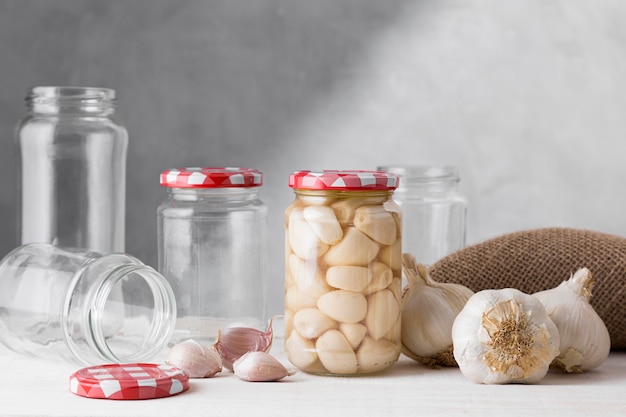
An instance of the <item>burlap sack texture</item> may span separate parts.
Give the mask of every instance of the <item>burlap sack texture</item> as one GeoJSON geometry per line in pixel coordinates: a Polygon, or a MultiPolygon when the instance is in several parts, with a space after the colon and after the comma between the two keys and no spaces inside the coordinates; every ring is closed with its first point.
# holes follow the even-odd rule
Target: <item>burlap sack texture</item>
{"type": "Polygon", "coordinates": [[[568,278],[580,267],[588,267],[595,281],[591,303],[606,325],[610,333],[612,349],[626,349],[626,238],[594,231],[564,228],[545,228],[517,232],[500,236],[462,249],[443,258],[432,265],[429,270],[432,278],[441,282],[454,282],[462,284],[475,291],[486,289],[515,288],[530,294],[555,287],[568,278]]]}

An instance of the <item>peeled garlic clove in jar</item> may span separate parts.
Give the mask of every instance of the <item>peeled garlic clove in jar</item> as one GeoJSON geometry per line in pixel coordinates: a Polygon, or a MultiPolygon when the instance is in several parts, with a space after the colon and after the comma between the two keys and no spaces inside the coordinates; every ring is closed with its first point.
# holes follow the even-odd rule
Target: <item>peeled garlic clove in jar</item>
{"type": "Polygon", "coordinates": [[[223,332],[218,332],[217,339],[213,346],[221,357],[223,366],[233,372],[233,362],[250,351],[257,351],[268,352],[271,347],[273,338],[272,319],[270,319],[267,331],[261,331],[257,329],[244,327],[234,327],[227,329],[223,332]]]}
{"type": "Polygon", "coordinates": [[[403,271],[408,283],[403,292],[402,301],[401,336],[403,353],[412,359],[430,366],[457,366],[453,355],[452,326],[456,317],[467,301],[474,293],[467,287],[452,283],[440,283],[433,280],[430,276],[425,266],[417,263],[413,255],[405,253],[403,257],[403,271]]]}
{"type": "Polygon", "coordinates": [[[595,368],[604,362],[609,355],[611,344],[610,336],[606,326],[601,318],[589,303],[594,282],[591,272],[586,268],[581,268],[566,281],[552,289],[532,294],[541,301],[551,318],[558,328],[560,337],[559,355],[554,360],[550,367],[566,372],[575,373],[588,371],[595,368]]]}
{"type": "Polygon", "coordinates": [[[545,376],[553,359],[559,354],[559,335],[557,327],[549,317],[543,305],[537,298],[515,289],[508,288],[500,290],[485,290],[478,292],[471,297],[456,318],[452,327],[453,353],[460,369],[467,378],[475,382],[487,384],[526,383],[536,383],[545,376]]]}
{"type": "Polygon", "coordinates": [[[243,355],[233,363],[233,370],[236,376],[243,380],[251,382],[264,382],[277,381],[294,373],[289,370],[275,358],[266,352],[256,351],[252,351],[243,355]]]}
{"type": "Polygon", "coordinates": [[[177,344],[170,349],[167,353],[165,363],[182,370],[189,375],[190,378],[205,378],[213,376],[222,371],[222,362],[219,353],[211,347],[202,345],[193,339],[190,339],[177,344]]]}

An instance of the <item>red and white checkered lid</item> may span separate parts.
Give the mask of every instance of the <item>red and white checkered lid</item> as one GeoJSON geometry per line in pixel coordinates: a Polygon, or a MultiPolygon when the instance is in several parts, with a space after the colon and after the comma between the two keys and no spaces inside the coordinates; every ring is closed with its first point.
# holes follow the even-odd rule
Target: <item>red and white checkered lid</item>
{"type": "Polygon", "coordinates": [[[263,175],[260,171],[253,169],[237,167],[186,167],[188,168],[169,169],[161,173],[160,178],[160,185],[175,188],[219,188],[242,187],[257,187],[262,185],[263,175]]]}
{"type": "Polygon", "coordinates": [[[90,398],[121,400],[136,400],[160,398],[176,395],[189,389],[189,376],[180,369],[167,365],[163,365],[140,363],[131,364],[108,364],[89,367],[78,370],[70,376],[70,391],[77,395],[90,398]]]}
{"type": "Polygon", "coordinates": [[[399,179],[397,175],[386,172],[359,170],[324,170],[322,171],[297,171],[290,175],[289,180],[289,187],[297,189],[322,190],[393,190],[397,188],[399,179]]]}

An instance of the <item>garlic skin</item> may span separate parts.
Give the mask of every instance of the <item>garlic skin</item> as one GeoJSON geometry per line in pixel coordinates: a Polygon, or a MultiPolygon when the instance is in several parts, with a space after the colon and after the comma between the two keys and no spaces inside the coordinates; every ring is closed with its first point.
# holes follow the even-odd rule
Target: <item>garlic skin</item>
{"type": "Polygon", "coordinates": [[[465,286],[451,283],[440,283],[433,280],[424,265],[418,264],[412,255],[405,253],[402,257],[403,271],[408,283],[403,292],[402,299],[401,333],[402,351],[405,355],[414,360],[430,366],[458,366],[452,354],[452,336],[451,331],[453,323],[457,315],[474,292],[465,286]]]}
{"type": "Polygon", "coordinates": [[[213,346],[221,357],[223,366],[233,372],[233,363],[243,355],[251,351],[257,351],[268,352],[272,345],[273,338],[272,317],[269,321],[267,332],[261,331],[253,328],[243,327],[235,327],[229,328],[222,332],[218,331],[217,337],[213,346]]]}
{"type": "Polygon", "coordinates": [[[549,317],[542,303],[533,296],[511,288],[497,290],[485,290],[478,292],[471,297],[456,318],[452,327],[453,353],[461,371],[469,379],[475,382],[487,384],[524,383],[528,384],[537,382],[545,376],[553,359],[559,354],[559,335],[557,327],[549,317]]]}
{"type": "Polygon", "coordinates": [[[606,360],[609,354],[611,345],[610,335],[606,326],[601,318],[589,303],[591,297],[594,280],[588,268],[581,268],[572,275],[569,280],[563,282],[555,288],[532,294],[540,300],[559,330],[560,339],[559,356],[551,363],[551,368],[570,373],[580,373],[596,368],[606,360]]]}
{"type": "Polygon", "coordinates": [[[205,378],[213,376],[222,371],[222,362],[219,354],[211,347],[202,345],[193,339],[189,339],[175,345],[167,352],[165,363],[182,370],[189,375],[190,378],[205,378]]]}
{"type": "Polygon", "coordinates": [[[243,380],[251,382],[266,382],[277,381],[285,377],[293,374],[294,372],[289,370],[276,359],[268,353],[259,351],[251,351],[238,358],[233,364],[233,370],[236,376],[243,380]]]}

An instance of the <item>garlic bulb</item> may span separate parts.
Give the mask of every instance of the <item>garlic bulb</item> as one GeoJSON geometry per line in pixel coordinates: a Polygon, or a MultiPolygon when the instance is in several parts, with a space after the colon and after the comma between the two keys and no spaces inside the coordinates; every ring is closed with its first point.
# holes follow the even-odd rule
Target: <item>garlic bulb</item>
{"type": "Polygon", "coordinates": [[[202,378],[211,377],[222,371],[222,362],[219,354],[211,347],[205,346],[192,339],[190,339],[174,345],[168,352],[166,358],[165,363],[180,369],[189,375],[190,378],[202,378]]]}
{"type": "Polygon", "coordinates": [[[549,317],[545,308],[537,298],[515,289],[508,288],[500,290],[485,290],[478,292],[470,298],[455,320],[452,329],[453,349],[454,356],[463,374],[472,381],[488,384],[521,383],[534,383],[543,378],[546,374],[552,361],[559,353],[559,334],[556,326],[549,317]]]}
{"type": "Polygon", "coordinates": [[[403,292],[402,303],[401,329],[402,353],[416,361],[424,363],[430,366],[456,366],[452,351],[452,338],[451,331],[454,320],[469,298],[473,295],[473,291],[466,287],[458,284],[437,282],[432,279],[423,265],[416,263],[415,258],[409,254],[403,254],[402,258],[403,270],[408,283],[403,292]]]}
{"type": "Polygon", "coordinates": [[[294,372],[289,370],[276,359],[268,353],[257,351],[252,351],[243,355],[233,363],[233,370],[236,376],[243,380],[251,382],[264,382],[277,381],[285,377],[293,374],[294,372]]]}
{"type": "Polygon", "coordinates": [[[611,344],[610,336],[606,326],[600,317],[589,303],[594,282],[590,271],[586,268],[581,268],[566,281],[552,289],[539,292],[534,294],[542,303],[559,330],[560,340],[560,353],[550,367],[567,372],[582,372],[590,370],[600,365],[609,355],[611,344]]]}
{"type": "Polygon", "coordinates": [[[273,337],[272,318],[269,322],[267,331],[261,331],[253,328],[243,327],[234,327],[227,329],[223,332],[218,332],[216,340],[213,346],[220,355],[224,366],[231,371],[233,371],[233,362],[243,355],[251,351],[257,351],[268,352],[271,348],[273,337]]]}

